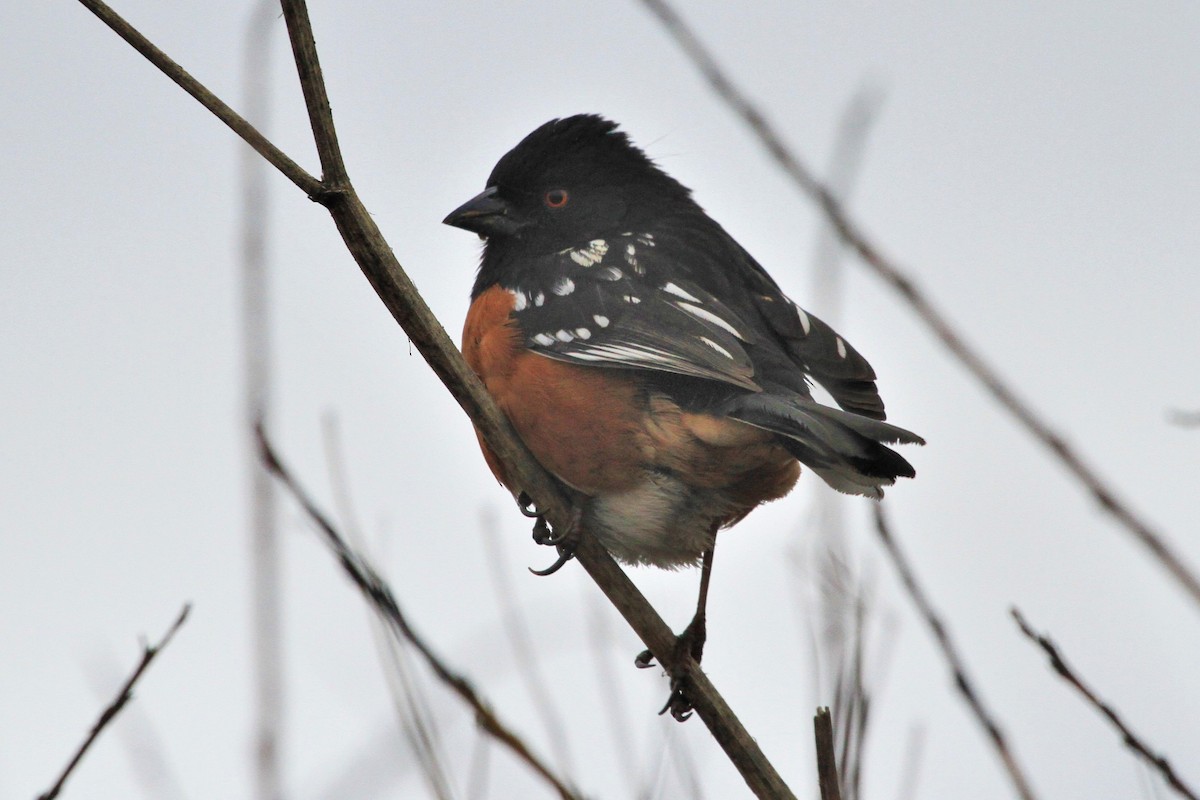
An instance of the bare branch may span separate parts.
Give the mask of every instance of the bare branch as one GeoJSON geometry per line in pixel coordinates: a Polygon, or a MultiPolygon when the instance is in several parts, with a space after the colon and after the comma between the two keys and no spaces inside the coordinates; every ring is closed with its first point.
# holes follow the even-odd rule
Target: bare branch
{"type": "Polygon", "coordinates": [[[732,81],[678,13],[664,0],[642,0],[706,79],[715,93],[744,121],[778,165],[821,208],[841,238],[876,275],[892,286],[965,369],[984,385],[988,392],[1090,492],[1096,502],[1146,547],[1195,601],[1200,605],[1200,578],[1187,566],[1164,539],[1127,504],[1117,499],[1117,494],[1060,434],[1051,428],[955,330],[944,313],[935,307],[924,290],[868,238],[837,197],[790,149],[764,115],[732,81]]]}
{"type": "Polygon", "coordinates": [[[38,800],[52,800],[58,796],[67,780],[101,732],[107,727],[133,697],[133,688],[161,650],[168,645],[178,629],[182,626],[190,611],[190,604],[185,604],[174,622],[156,645],[143,645],[143,652],[141,660],[119,691],[114,699],[103,711],[52,787],[39,796],[38,800]]]}
{"type": "MultiPolygon", "coordinates": [[[[303,2],[284,0],[285,13],[327,182],[317,184],[233,112],[97,0],[80,0],[248,141],[315,200],[327,207],[352,256],[392,315],[471,420],[516,486],[528,494],[550,524],[565,529],[571,519],[570,502],[561,486],[534,459],[462,357],[413,284],[345,176],[325,92],[319,85],[320,75],[303,2]]],[[[793,798],[785,783],[705,674],[686,653],[676,654],[675,635],[602,546],[584,531],[576,551],[576,558],[666,670],[686,682],[695,711],[758,797],[793,798]]]]}
{"type": "Polygon", "coordinates": [[[1029,783],[994,715],[987,709],[967,673],[965,664],[950,636],[948,628],[930,602],[925,592],[918,582],[914,571],[893,536],[881,502],[872,503],[877,532],[908,593],[933,634],[944,658],[953,672],[955,685],[992,744],[1019,796],[1024,800],[1033,800],[1035,796],[1029,783]]]}
{"type": "Polygon", "coordinates": [[[280,480],[317,526],[325,543],[337,558],[344,571],[394,633],[414,646],[438,678],[465,701],[474,711],[477,725],[507,747],[555,788],[564,800],[579,800],[579,795],[552,772],[548,766],[530,750],[521,738],[499,719],[466,678],[451,669],[414,630],[401,610],[388,584],[365,559],[351,548],[278,458],[263,429],[258,427],[258,438],[261,457],[265,466],[280,480]]]}
{"type": "Polygon", "coordinates": [[[101,0],[78,0],[161,71],[209,110],[311,198],[323,189],[321,183],[280,150],[243,118],[152,43],[101,0]]]}
{"type": "Polygon", "coordinates": [[[821,800],[841,800],[838,770],[836,762],[834,731],[829,707],[820,707],[814,718],[814,727],[816,746],[817,767],[821,800]]]}
{"type": "Polygon", "coordinates": [[[309,18],[305,0],[282,0],[281,4],[291,43],[298,74],[322,168],[323,190],[336,192],[349,187],[349,178],[342,158],[309,18]]]}
{"type": "Polygon", "coordinates": [[[1126,746],[1141,756],[1158,771],[1171,788],[1190,800],[1200,800],[1192,789],[1188,787],[1174,771],[1166,758],[1153,752],[1147,744],[1128,728],[1114,708],[1099,698],[1067,664],[1054,643],[1047,635],[1039,634],[1031,628],[1019,610],[1013,607],[1011,613],[1022,633],[1041,648],[1049,659],[1050,666],[1082,695],[1088,703],[1102,713],[1120,733],[1126,746]]]}
{"type": "MultiPolygon", "coordinates": [[[[403,737],[408,744],[430,792],[437,800],[447,800],[455,796],[445,765],[444,747],[422,686],[418,683],[410,665],[404,642],[391,635],[387,623],[371,610],[367,609],[381,667],[403,737]]],[[[366,542],[351,500],[336,415],[331,412],[322,415],[322,438],[336,513],[351,544],[361,552],[367,552],[366,542]]]]}

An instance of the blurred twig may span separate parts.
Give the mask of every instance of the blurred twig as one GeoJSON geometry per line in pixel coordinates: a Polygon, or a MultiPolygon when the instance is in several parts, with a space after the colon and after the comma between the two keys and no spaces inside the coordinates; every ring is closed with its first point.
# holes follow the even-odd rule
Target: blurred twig
{"type": "Polygon", "coordinates": [[[816,589],[813,601],[801,594],[800,603],[814,608],[805,618],[805,627],[811,646],[819,699],[830,704],[833,728],[837,733],[835,754],[842,800],[855,800],[859,797],[865,744],[871,710],[871,690],[867,672],[867,641],[869,620],[873,616],[872,581],[865,579],[848,557],[844,538],[822,529],[812,535],[815,560],[811,562],[796,557],[797,584],[816,589]]]}
{"type": "Polygon", "coordinates": [[[153,645],[143,644],[142,659],[112,701],[102,712],[85,738],[51,788],[39,796],[38,800],[52,800],[59,795],[66,781],[102,731],[107,727],[133,697],[133,688],[160,651],[166,647],[186,619],[190,610],[190,604],[185,604],[177,618],[157,644],[153,645]]]}
{"type": "Polygon", "coordinates": [[[343,569],[397,636],[401,637],[414,646],[438,678],[465,701],[474,711],[477,725],[503,744],[554,787],[561,797],[570,800],[578,800],[579,796],[538,757],[531,751],[521,738],[499,719],[466,678],[449,668],[444,662],[413,629],[399,607],[387,582],[377,574],[371,565],[350,547],[281,462],[260,426],[258,430],[261,457],[266,466],[284,485],[318,527],[325,543],[337,558],[343,569]]]}
{"type": "MultiPolygon", "coordinates": [[[[829,191],[844,204],[848,201],[856,185],[866,150],[867,140],[882,107],[882,91],[870,84],[858,87],[842,111],[834,137],[832,154],[826,173],[825,184],[829,191]]],[[[821,220],[812,267],[813,287],[813,309],[828,323],[837,328],[843,303],[843,257],[846,247],[834,226],[826,219],[821,220]]],[[[823,496],[842,497],[827,491],[823,496]]]]}
{"type": "Polygon", "coordinates": [[[821,800],[842,800],[839,788],[839,776],[835,750],[835,738],[830,710],[826,707],[819,707],[814,718],[814,727],[818,776],[821,800]]]}
{"type": "MultiPolygon", "coordinates": [[[[249,610],[252,632],[254,711],[254,765],[255,797],[259,800],[276,800],[282,796],[281,746],[284,706],[281,572],[275,487],[256,455],[253,426],[257,420],[270,420],[271,392],[270,315],[267,242],[269,221],[266,164],[249,150],[239,150],[241,194],[241,293],[245,455],[248,473],[250,514],[248,535],[251,554],[251,606],[249,610]]],[[[278,15],[271,0],[259,0],[252,9],[246,28],[243,56],[243,93],[247,115],[263,125],[269,115],[271,34],[278,15]]]]}
{"type": "MultiPolygon", "coordinates": [[[[115,727],[110,735],[121,741],[127,754],[133,776],[140,787],[140,796],[157,800],[186,800],[187,796],[177,771],[171,763],[163,740],[144,705],[131,704],[122,711],[122,724],[115,727]]],[[[92,669],[90,682],[98,698],[107,698],[113,685],[121,680],[127,669],[108,654],[101,663],[92,669]]]]}
{"type": "Polygon", "coordinates": [[[482,515],[481,526],[489,570],[503,626],[516,658],[519,676],[532,700],[535,711],[541,719],[557,766],[568,774],[574,771],[566,729],[547,687],[551,684],[542,673],[541,665],[537,657],[527,621],[515,600],[515,590],[510,579],[511,571],[499,540],[495,511],[487,510],[482,515]]]}
{"type": "Polygon", "coordinates": [[[906,743],[905,754],[901,776],[895,784],[897,788],[896,800],[916,800],[916,794],[924,745],[924,728],[914,725],[910,730],[906,743]]]}
{"type": "Polygon", "coordinates": [[[987,709],[967,673],[965,664],[942,618],[934,608],[917,580],[915,573],[894,537],[881,502],[871,503],[878,534],[905,588],[933,634],[945,660],[953,672],[955,685],[964,698],[980,726],[984,729],[1021,800],[1033,800],[1035,796],[1023,770],[993,714],[987,709]]]}
{"type": "MultiPolygon", "coordinates": [[[[434,717],[430,710],[426,695],[410,667],[404,648],[405,641],[389,635],[387,627],[377,614],[371,614],[372,631],[383,674],[401,730],[432,795],[439,800],[449,800],[455,796],[445,764],[444,749],[434,717]]],[[[336,512],[353,547],[360,552],[367,552],[366,543],[350,495],[337,416],[328,412],[322,416],[322,437],[336,512]]]]}
{"type": "Polygon", "coordinates": [[[591,657],[597,676],[599,696],[606,698],[603,706],[619,770],[624,775],[629,795],[632,799],[649,793],[639,787],[638,748],[633,732],[633,725],[629,717],[626,698],[616,674],[610,647],[613,637],[606,609],[593,592],[584,601],[586,608],[585,616],[586,636],[591,657]]]}
{"type": "Polygon", "coordinates": [[[1141,756],[1154,766],[1171,788],[1190,800],[1198,800],[1196,793],[1177,775],[1166,758],[1153,752],[1147,744],[1128,728],[1115,709],[1097,696],[1067,664],[1054,643],[1045,635],[1039,634],[1032,629],[1018,609],[1013,607],[1011,613],[1022,633],[1041,648],[1048,658],[1052,668],[1081,694],[1089,704],[1102,713],[1120,733],[1126,746],[1141,756]]]}
{"type": "Polygon", "coordinates": [[[1177,409],[1173,409],[1168,412],[1168,420],[1173,424],[1180,427],[1189,428],[1200,428],[1200,411],[1188,411],[1177,409]]]}
{"type": "Polygon", "coordinates": [[[473,748],[468,771],[467,800],[483,800],[487,794],[487,786],[490,769],[490,738],[480,732],[477,736],[473,748]]]}
{"type": "Polygon", "coordinates": [[[819,205],[844,242],[881,278],[893,287],[940,341],[987,390],[1000,405],[1012,414],[1091,494],[1101,508],[1146,546],[1196,603],[1200,605],[1200,578],[1186,565],[1161,536],[1127,504],[1118,499],[1114,490],[1085,462],[1072,445],[1041,418],[962,337],[920,287],[873,243],[846,211],[842,203],[789,148],[758,107],[732,82],[716,59],[666,0],[641,0],[669,32],[695,66],[702,73],[715,93],[744,121],[782,170],[819,205]]]}
{"type": "MultiPolygon", "coordinates": [[[[814,658],[819,665],[818,680],[833,677],[832,713],[834,728],[838,733],[837,760],[839,787],[843,800],[858,800],[870,699],[864,676],[866,627],[870,608],[869,587],[850,563],[844,518],[848,498],[833,492],[820,492],[814,500],[819,521],[811,539],[825,560],[814,568],[816,585],[820,588],[817,605],[822,646],[814,649],[814,658]]],[[[839,118],[826,180],[829,190],[844,201],[850,196],[861,168],[868,136],[881,104],[880,90],[864,85],[853,94],[839,118]]],[[[823,319],[836,326],[842,305],[844,245],[828,221],[821,221],[813,264],[813,300],[823,319]]]]}
{"type": "MultiPolygon", "coordinates": [[[[561,485],[537,463],[458,351],[409,278],[350,183],[340,151],[304,0],[281,0],[303,94],[322,167],[322,180],[313,178],[100,0],[79,1],[231,128],[313,199],[327,208],[352,256],[386,307],[471,420],[514,483],[529,495],[550,525],[565,528],[571,519],[570,501],[561,485]]],[[[688,695],[698,715],[752,790],[761,797],[788,798],[794,795],[704,672],[687,653],[676,653],[676,636],[602,546],[584,531],[576,550],[576,558],[667,671],[687,685],[688,695]]]]}

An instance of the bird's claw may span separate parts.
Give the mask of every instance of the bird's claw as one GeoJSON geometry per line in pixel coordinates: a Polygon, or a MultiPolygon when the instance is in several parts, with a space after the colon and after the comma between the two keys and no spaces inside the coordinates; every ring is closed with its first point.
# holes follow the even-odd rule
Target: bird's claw
{"type": "Polygon", "coordinates": [[[654,656],[650,650],[644,650],[635,657],[635,667],[642,669],[652,668],[655,665],[654,656]]]}
{"type": "Polygon", "coordinates": [[[669,711],[674,719],[679,722],[684,722],[692,716],[694,708],[686,692],[686,678],[671,678],[671,692],[666,703],[658,713],[661,715],[669,711]]]}
{"type": "Polygon", "coordinates": [[[567,542],[573,531],[573,526],[560,533],[551,529],[549,525],[542,516],[538,516],[534,525],[532,535],[535,542],[540,545],[555,546],[561,545],[567,542]]]}
{"type": "Polygon", "coordinates": [[[536,544],[557,547],[558,557],[552,565],[542,570],[529,569],[534,575],[545,576],[555,573],[575,556],[581,511],[577,508],[573,510],[571,520],[561,531],[553,530],[545,519],[542,513],[538,511],[527,494],[521,492],[516,499],[522,514],[536,519],[532,530],[532,537],[536,544]]]}
{"type": "MultiPolygon", "coordinates": [[[[706,638],[706,629],[703,616],[699,616],[677,637],[674,647],[676,670],[671,676],[669,698],[659,712],[660,716],[669,711],[674,719],[679,722],[685,722],[693,713],[693,705],[687,693],[689,682],[688,672],[679,668],[685,658],[690,657],[697,665],[700,663],[706,638]]],[[[635,657],[635,666],[642,669],[653,667],[656,659],[648,648],[635,657]]]]}
{"type": "Polygon", "coordinates": [[[536,570],[531,567],[528,570],[533,574],[539,576],[547,576],[556,572],[569,561],[574,558],[576,546],[574,541],[563,541],[556,545],[558,550],[558,558],[553,564],[546,568],[541,570],[536,570]]]}
{"type": "Polygon", "coordinates": [[[538,511],[534,502],[526,492],[522,491],[518,494],[516,501],[518,505],[520,512],[527,517],[540,519],[542,514],[538,511]]]}

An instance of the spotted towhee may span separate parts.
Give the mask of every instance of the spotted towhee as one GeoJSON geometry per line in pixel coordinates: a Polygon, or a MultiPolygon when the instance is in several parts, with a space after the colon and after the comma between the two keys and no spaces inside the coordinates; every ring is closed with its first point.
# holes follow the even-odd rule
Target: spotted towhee
{"type": "MultiPolygon", "coordinates": [[[[879,498],[897,477],[913,477],[912,465],[885,444],[923,442],[919,436],[887,423],[871,366],[842,336],[788,299],[764,269],[691,198],[691,192],[655,165],[613,122],[591,114],[550,121],[535,130],[498,161],[483,192],[451,213],[444,222],[474,232],[486,240],[463,335],[463,353],[536,458],[575,493],[578,524],[623,562],[673,568],[703,562],[700,605],[680,642],[698,658],[703,644],[704,601],[716,532],[741,520],[759,504],[782,497],[795,485],[803,463],[837,491],[879,498]],[[823,386],[841,408],[820,405],[811,397],[810,380],[823,386]]],[[[494,455],[483,445],[484,456],[499,481],[518,494],[494,455]]],[[[687,702],[676,696],[671,711],[685,711],[687,702]]]]}

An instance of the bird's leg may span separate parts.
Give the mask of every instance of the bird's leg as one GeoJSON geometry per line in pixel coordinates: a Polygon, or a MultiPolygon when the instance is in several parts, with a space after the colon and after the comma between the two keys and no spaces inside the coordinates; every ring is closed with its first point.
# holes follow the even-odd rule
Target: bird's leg
{"type": "MultiPolygon", "coordinates": [[[[688,655],[698,666],[701,662],[706,636],[706,605],[715,547],[715,542],[702,554],[702,567],[697,607],[692,619],[684,630],[677,638],[674,646],[675,662],[679,662],[688,655]]],[[[660,714],[670,711],[675,720],[682,722],[692,715],[692,704],[687,695],[687,671],[676,669],[671,676],[671,693],[660,714]]],[[[636,656],[635,665],[640,668],[647,668],[653,665],[653,655],[648,649],[636,656]]]]}
{"type": "Polygon", "coordinates": [[[552,530],[546,521],[543,512],[538,510],[530,497],[523,491],[518,494],[517,503],[522,514],[535,520],[532,532],[533,540],[540,545],[551,545],[557,548],[558,558],[551,566],[541,570],[529,569],[534,575],[544,576],[552,574],[574,557],[577,542],[581,510],[578,506],[574,508],[569,523],[561,532],[552,530]]]}

